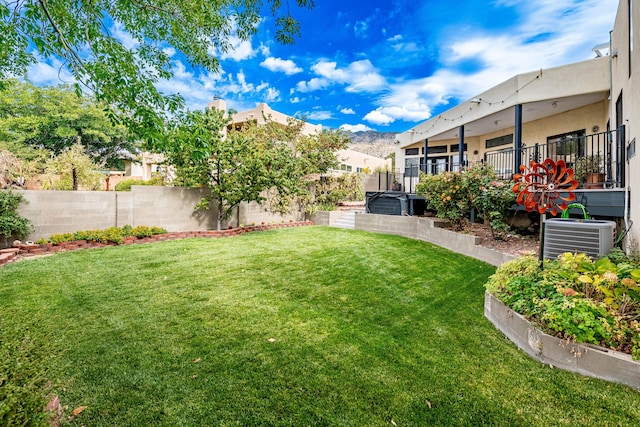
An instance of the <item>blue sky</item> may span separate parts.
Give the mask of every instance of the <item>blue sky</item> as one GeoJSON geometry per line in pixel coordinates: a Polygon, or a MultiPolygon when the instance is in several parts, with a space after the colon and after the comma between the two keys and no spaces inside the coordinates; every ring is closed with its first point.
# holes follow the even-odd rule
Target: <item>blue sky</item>
{"type": "MultiPolygon", "coordinates": [[[[262,102],[285,114],[306,117],[309,122],[331,128],[401,132],[519,73],[586,60],[595,57],[592,47],[608,41],[618,4],[618,0],[504,0],[482,1],[473,0],[379,1],[317,0],[314,10],[299,9],[290,1],[292,14],[301,22],[302,35],[294,45],[281,45],[273,40],[273,18],[263,19],[256,35],[249,41],[232,40],[233,50],[220,56],[222,70],[214,74],[189,67],[178,52],[172,51],[174,78],[157,84],[164,93],[181,93],[190,109],[202,109],[216,94],[226,101],[228,107],[238,111],[249,109],[262,102]]],[[[35,84],[56,84],[60,75],[55,59],[31,66],[28,76],[35,84]]],[[[111,31],[127,43],[128,35],[113,27],[111,31]]]]}

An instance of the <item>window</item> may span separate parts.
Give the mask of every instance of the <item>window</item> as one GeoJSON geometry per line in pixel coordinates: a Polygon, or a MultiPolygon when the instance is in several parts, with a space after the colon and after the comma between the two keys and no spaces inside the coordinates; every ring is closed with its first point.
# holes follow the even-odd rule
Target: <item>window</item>
{"type": "Polygon", "coordinates": [[[548,153],[550,157],[561,156],[570,156],[575,155],[584,156],[584,143],[585,129],[553,136],[547,138],[548,153]]]}
{"type": "Polygon", "coordinates": [[[508,145],[513,144],[513,134],[503,136],[494,138],[486,140],[485,144],[486,148],[492,148],[500,146],[508,145]]]}
{"type": "Polygon", "coordinates": [[[417,177],[419,174],[420,157],[416,157],[414,158],[406,158],[405,161],[405,176],[408,177],[417,177]]]}
{"type": "Polygon", "coordinates": [[[352,165],[342,164],[340,164],[339,167],[340,170],[343,171],[351,172],[353,168],[352,165]]]}
{"type": "MultiPolygon", "coordinates": [[[[454,153],[459,152],[459,144],[452,144],[450,147],[450,152],[454,153]]],[[[467,150],[467,144],[465,143],[463,147],[463,151],[466,152],[467,150]]]]}
{"type": "Polygon", "coordinates": [[[448,147],[445,145],[441,146],[438,146],[428,147],[428,154],[436,154],[447,153],[448,147]]]}
{"type": "Polygon", "coordinates": [[[407,148],[409,149],[405,149],[405,154],[406,156],[415,155],[419,155],[419,148],[407,148]]]}

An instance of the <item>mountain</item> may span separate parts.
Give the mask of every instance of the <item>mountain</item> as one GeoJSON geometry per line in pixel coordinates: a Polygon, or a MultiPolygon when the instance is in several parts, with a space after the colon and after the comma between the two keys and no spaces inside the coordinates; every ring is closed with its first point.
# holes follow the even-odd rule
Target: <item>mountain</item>
{"type": "Polygon", "coordinates": [[[392,132],[361,131],[348,133],[351,139],[349,146],[350,149],[370,155],[383,158],[387,156],[395,151],[396,132],[392,132]]]}

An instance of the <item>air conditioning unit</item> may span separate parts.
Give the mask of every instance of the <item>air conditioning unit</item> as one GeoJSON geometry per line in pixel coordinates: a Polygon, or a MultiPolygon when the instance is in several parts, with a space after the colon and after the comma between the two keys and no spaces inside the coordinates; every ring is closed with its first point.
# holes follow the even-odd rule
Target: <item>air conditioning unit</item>
{"type": "Polygon", "coordinates": [[[559,255],[566,252],[577,253],[585,253],[594,258],[608,254],[613,247],[615,229],[617,224],[613,221],[599,220],[585,220],[569,218],[553,218],[545,221],[544,229],[543,256],[546,259],[555,259],[559,255]]]}

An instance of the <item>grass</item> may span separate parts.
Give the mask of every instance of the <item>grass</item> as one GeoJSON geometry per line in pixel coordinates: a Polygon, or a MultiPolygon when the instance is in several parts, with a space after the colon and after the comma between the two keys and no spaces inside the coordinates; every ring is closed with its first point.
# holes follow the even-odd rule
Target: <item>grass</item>
{"type": "Polygon", "coordinates": [[[171,241],[149,245],[104,248],[65,253],[11,264],[0,269],[0,421],[44,422],[40,410],[53,395],[59,396],[64,410],[63,424],[94,426],[193,426],[200,425],[245,426],[310,425],[345,426],[503,425],[508,426],[568,425],[640,425],[640,393],[623,386],[568,373],[536,363],[518,350],[483,317],[483,285],[495,268],[426,243],[399,237],[320,227],[305,227],[250,234],[231,239],[171,241]],[[73,418],[70,412],[81,405],[88,408],[73,418]]]}

